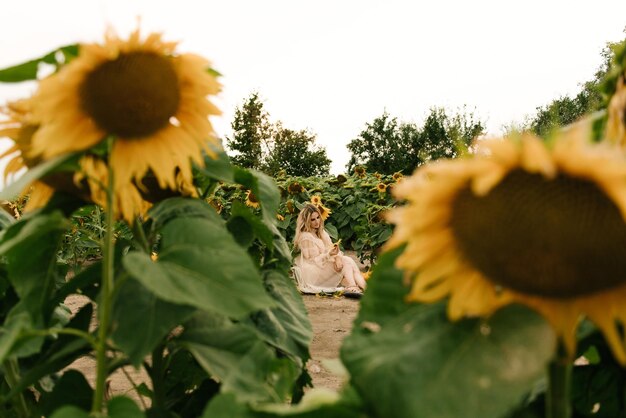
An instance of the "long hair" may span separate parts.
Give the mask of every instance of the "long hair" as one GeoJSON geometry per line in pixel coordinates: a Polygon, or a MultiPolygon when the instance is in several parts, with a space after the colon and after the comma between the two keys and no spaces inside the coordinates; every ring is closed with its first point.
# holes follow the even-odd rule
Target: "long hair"
{"type": "Polygon", "coordinates": [[[321,212],[314,204],[308,204],[303,207],[298,216],[296,225],[296,229],[294,239],[294,247],[297,248],[298,247],[301,235],[304,232],[309,232],[321,239],[321,235],[324,230],[324,222],[321,216],[321,212]],[[313,230],[310,225],[311,217],[313,213],[317,213],[320,217],[320,226],[317,230],[313,230]]]}

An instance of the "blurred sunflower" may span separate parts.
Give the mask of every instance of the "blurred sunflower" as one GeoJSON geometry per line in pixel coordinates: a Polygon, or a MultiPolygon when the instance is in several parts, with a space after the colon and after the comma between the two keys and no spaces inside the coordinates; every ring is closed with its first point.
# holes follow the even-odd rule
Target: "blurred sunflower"
{"type": "Polygon", "coordinates": [[[560,134],[549,150],[539,138],[527,135],[518,140],[489,141],[479,154],[469,158],[426,165],[396,187],[395,196],[408,201],[408,205],[391,211],[389,218],[397,226],[386,248],[407,244],[396,263],[414,278],[408,300],[430,302],[449,296],[448,315],[452,320],[467,316],[489,315],[501,306],[513,303],[522,303],[536,310],[549,320],[571,354],[575,353],[575,329],[584,314],[601,329],[617,358],[622,364],[626,363],[626,353],[619,328],[626,324],[626,256],[626,159],[621,151],[606,144],[591,145],[587,140],[591,134],[590,125],[579,125],[560,134]]]}
{"type": "Polygon", "coordinates": [[[380,173],[376,172],[375,171],[374,176],[375,178],[379,180],[383,179],[382,178],[382,175],[380,173]]]}
{"type": "Polygon", "coordinates": [[[360,177],[364,177],[366,173],[366,171],[364,167],[359,165],[354,168],[354,173],[360,177]]]}
{"type": "Polygon", "coordinates": [[[342,174],[338,174],[336,177],[336,181],[338,184],[345,183],[347,180],[346,176],[342,174]]]}
{"type": "Polygon", "coordinates": [[[53,75],[41,81],[38,90],[30,101],[34,119],[40,126],[33,136],[31,154],[46,159],[61,154],[88,149],[110,136],[115,139],[108,163],[115,173],[114,186],[122,195],[128,184],[140,181],[149,170],[154,174],[160,188],[176,190],[180,185],[179,175],[187,185],[192,183],[191,161],[203,166],[203,151],[213,157],[215,148],[220,146],[208,117],[221,113],[206,97],[218,93],[221,87],[213,74],[208,71],[210,63],[197,55],[175,53],[176,43],[164,42],[159,34],[153,33],[142,39],[138,30],[131,34],[127,41],[107,32],[104,43],[81,45],[79,56],[53,75]]]}
{"type": "Polygon", "coordinates": [[[320,204],[318,207],[321,217],[324,221],[326,221],[332,212],[330,209],[320,204]]]}
{"type": "Polygon", "coordinates": [[[379,183],[378,185],[377,183],[376,190],[380,193],[385,193],[387,190],[387,185],[386,185],[383,183],[379,183]]]}
{"type": "Polygon", "coordinates": [[[300,183],[294,181],[289,184],[287,189],[290,194],[298,194],[304,191],[304,190],[303,186],[299,184],[300,183]]]}
{"type": "Polygon", "coordinates": [[[318,206],[322,204],[322,201],[321,196],[317,195],[315,195],[311,197],[310,201],[313,205],[318,206]]]}
{"type": "Polygon", "coordinates": [[[403,178],[403,174],[400,172],[395,172],[392,176],[392,177],[394,181],[398,181],[402,179],[403,178]]]}
{"type": "Polygon", "coordinates": [[[216,211],[219,215],[221,213],[223,209],[223,205],[216,199],[212,198],[208,198],[210,199],[207,199],[207,203],[209,203],[216,211]]]}
{"type": "MultiPolygon", "coordinates": [[[[7,159],[4,172],[4,180],[6,184],[21,172],[37,165],[41,160],[28,157],[33,135],[39,126],[32,122],[27,101],[18,101],[7,104],[1,111],[7,118],[0,123],[0,137],[7,137],[13,141],[13,145],[0,155],[0,159],[7,159]]],[[[21,192],[20,197],[25,199],[24,212],[28,212],[46,205],[56,190],[50,185],[40,180],[29,185],[21,192]]]]}
{"type": "Polygon", "coordinates": [[[294,204],[292,200],[288,200],[286,203],[286,208],[288,212],[292,214],[295,213],[295,208],[294,204]]]}
{"type": "Polygon", "coordinates": [[[276,214],[276,218],[277,220],[282,222],[283,221],[285,220],[284,216],[283,216],[280,214],[276,214]]]}
{"type": "Polygon", "coordinates": [[[258,199],[251,190],[247,190],[246,195],[246,205],[253,208],[258,208],[260,207],[260,203],[258,199]]]}

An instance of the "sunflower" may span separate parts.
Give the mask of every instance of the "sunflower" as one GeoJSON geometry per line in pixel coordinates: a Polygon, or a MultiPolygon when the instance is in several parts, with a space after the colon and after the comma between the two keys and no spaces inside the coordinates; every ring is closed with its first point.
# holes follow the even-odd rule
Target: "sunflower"
{"type": "Polygon", "coordinates": [[[303,186],[299,184],[300,183],[294,181],[288,185],[287,191],[291,194],[298,194],[304,191],[304,190],[303,186]]]}
{"type": "Polygon", "coordinates": [[[366,171],[364,167],[359,165],[354,168],[354,173],[360,177],[364,177],[366,173],[366,171]]]}
{"type": "Polygon", "coordinates": [[[341,184],[346,182],[347,180],[346,176],[342,174],[338,174],[336,177],[336,180],[337,184],[341,184]]]}
{"type": "Polygon", "coordinates": [[[286,208],[288,212],[292,214],[295,213],[295,206],[292,200],[288,200],[286,203],[286,208]]]}
{"type": "Polygon", "coordinates": [[[618,328],[626,323],[626,280],[624,274],[626,270],[626,159],[620,150],[605,143],[592,145],[587,139],[591,134],[590,125],[580,124],[560,134],[549,149],[540,139],[527,134],[521,138],[490,141],[474,157],[426,165],[396,187],[395,196],[408,201],[406,206],[392,210],[389,219],[397,225],[386,249],[407,243],[396,264],[414,279],[408,300],[430,302],[449,296],[448,315],[452,320],[467,316],[489,315],[500,307],[512,303],[522,303],[538,311],[551,323],[571,354],[575,353],[575,330],[582,316],[586,316],[601,329],[619,361],[626,364],[626,351],[618,328]]]}
{"type": "Polygon", "coordinates": [[[218,93],[220,87],[213,74],[208,71],[209,62],[192,54],[175,54],[176,43],[163,42],[160,34],[151,34],[142,40],[138,29],[126,41],[112,33],[108,33],[103,44],[81,45],[79,56],[53,75],[41,81],[38,90],[30,101],[34,119],[40,126],[33,136],[31,154],[45,159],[65,153],[90,149],[107,137],[113,137],[114,141],[108,163],[115,174],[114,188],[124,195],[128,184],[140,182],[149,170],[153,173],[161,189],[178,189],[181,177],[185,184],[192,184],[191,161],[203,166],[203,151],[214,157],[214,149],[221,146],[207,117],[221,113],[206,97],[218,93]]]}
{"type": "Polygon", "coordinates": [[[403,178],[403,174],[400,172],[395,172],[392,176],[393,180],[397,182],[403,178]]]}
{"type": "Polygon", "coordinates": [[[284,216],[280,214],[276,214],[276,218],[277,220],[282,222],[283,221],[285,220],[284,216]]]}
{"type": "Polygon", "coordinates": [[[212,198],[208,198],[207,200],[207,204],[208,203],[216,210],[217,214],[220,214],[222,212],[223,208],[223,206],[221,202],[220,202],[216,199],[212,198]]]}
{"type": "Polygon", "coordinates": [[[378,185],[377,183],[376,190],[380,193],[385,193],[387,190],[387,185],[383,183],[379,183],[378,185]]]}
{"type": "Polygon", "coordinates": [[[322,200],[320,196],[319,195],[315,195],[311,197],[310,201],[313,205],[317,206],[319,206],[322,204],[322,200]]]}
{"type": "Polygon", "coordinates": [[[324,221],[326,221],[332,212],[330,209],[320,204],[318,207],[321,217],[324,221]]]}
{"type": "Polygon", "coordinates": [[[246,195],[246,205],[253,208],[258,208],[260,207],[260,203],[258,199],[251,190],[247,190],[246,195]]]}
{"type": "MultiPolygon", "coordinates": [[[[11,180],[21,172],[37,165],[41,160],[28,157],[33,135],[39,127],[31,121],[29,105],[23,100],[7,104],[2,113],[7,117],[0,125],[0,137],[6,136],[13,141],[13,145],[0,155],[0,159],[6,158],[4,177],[5,183],[11,180]]],[[[47,183],[38,180],[27,186],[20,194],[20,198],[25,200],[24,212],[28,212],[46,205],[54,193],[55,189],[47,183]]]]}

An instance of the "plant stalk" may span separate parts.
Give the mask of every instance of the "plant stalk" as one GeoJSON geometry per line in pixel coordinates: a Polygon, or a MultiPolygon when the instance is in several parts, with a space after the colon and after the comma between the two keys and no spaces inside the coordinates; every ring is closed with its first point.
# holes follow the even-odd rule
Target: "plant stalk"
{"type": "Polygon", "coordinates": [[[572,362],[561,343],[559,345],[556,358],[548,365],[548,387],[546,399],[546,418],[571,418],[572,410],[570,398],[571,392],[572,362]]]}
{"type": "Polygon", "coordinates": [[[98,313],[99,323],[96,354],[96,384],[92,407],[92,413],[97,413],[101,412],[103,408],[106,385],[106,380],[108,373],[108,360],[106,356],[108,331],[111,311],[111,294],[113,286],[114,272],[114,207],[115,202],[114,183],[114,174],[112,168],[109,167],[107,191],[107,198],[105,234],[104,240],[103,253],[102,276],[100,294],[100,301],[98,305],[98,313]]]}
{"type": "MultiPolygon", "coordinates": [[[[16,360],[12,359],[4,360],[3,369],[4,367],[5,377],[6,381],[10,388],[12,388],[18,385],[20,379],[19,374],[19,367],[16,360]]],[[[28,406],[24,397],[21,392],[17,394],[16,393],[17,401],[15,402],[15,406],[17,410],[18,417],[25,418],[29,418],[30,415],[28,406]]]]}

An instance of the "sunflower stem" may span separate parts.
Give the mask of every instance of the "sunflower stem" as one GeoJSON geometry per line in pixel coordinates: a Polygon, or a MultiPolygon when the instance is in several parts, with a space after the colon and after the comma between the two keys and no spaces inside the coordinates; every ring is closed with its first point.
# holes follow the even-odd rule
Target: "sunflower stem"
{"type": "MultiPolygon", "coordinates": [[[[98,308],[99,324],[96,353],[96,384],[92,407],[92,413],[98,414],[102,412],[108,372],[108,360],[106,355],[107,345],[107,340],[111,310],[111,294],[113,286],[114,264],[114,207],[115,201],[114,186],[114,174],[112,168],[109,166],[107,192],[107,205],[105,209],[105,213],[106,219],[103,251],[102,280],[100,292],[100,302],[98,308]]],[[[111,146],[111,140],[109,140],[109,149],[111,146]]]]}
{"type": "MultiPolygon", "coordinates": [[[[19,376],[19,366],[16,359],[10,359],[4,361],[3,367],[4,369],[5,379],[10,388],[13,388],[19,384],[20,377],[19,376]]],[[[19,392],[16,396],[15,404],[14,404],[16,411],[16,416],[20,418],[27,418],[31,415],[27,404],[22,392],[19,392]]]]}
{"type": "Polygon", "coordinates": [[[571,401],[570,403],[571,386],[572,364],[571,358],[567,354],[562,344],[559,344],[556,357],[548,366],[548,387],[546,401],[546,418],[570,418],[572,414],[571,401]]]}

